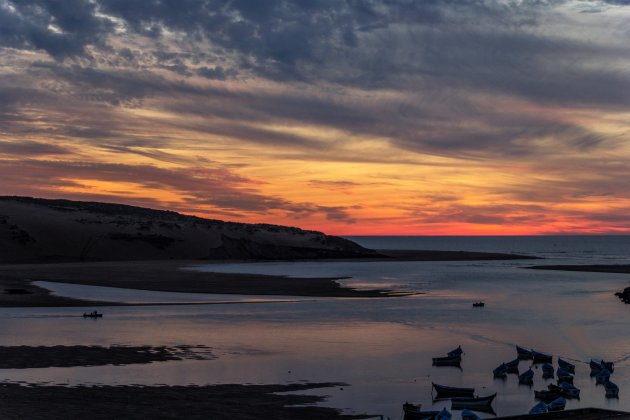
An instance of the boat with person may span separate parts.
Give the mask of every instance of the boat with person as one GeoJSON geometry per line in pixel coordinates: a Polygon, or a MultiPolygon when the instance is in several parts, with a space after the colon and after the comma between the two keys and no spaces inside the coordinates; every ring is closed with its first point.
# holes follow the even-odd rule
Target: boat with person
{"type": "Polygon", "coordinates": [[[553,356],[548,354],[536,351],[532,349],[531,351],[532,355],[533,362],[536,363],[552,363],[553,357],[553,356]]]}
{"type": "Polygon", "coordinates": [[[517,345],[516,344],[517,355],[519,359],[524,360],[531,360],[533,357],[531,350],[526,349],[517,345]]]}
{"type": "Polygon", "coordinates": [[[575,365],[569,362],[564,360],[560,357],[558,360],[558,366],[568,372],[572,374],[575,374],[575,365]]]}
{"type": "Polygon", "coordinates": [[[608,398],[618,398],[619,394],[619,387],[615,384],[609,381],[608,381],[604,383],[605,393],[605,397],[608,398]]]}
{"type": "Polygon", "coordinates": [[[457,355],[459,356],[454,356],[438,357],[432,358],[432,364],[435,366],[451,366],[460,367],[461,365],[461,356],[457,355]]]}
{"type": "Polygon", "coordinates": [[[532,385],[533,385],[534,372],[530,367],[529,369],[518,376],[518,378],[519,384],[532,385]]]}
{"type": "Polygon", "coordinates": [[[467,388],[446,386],[433,383],[432,382],[432,386],[435,390],[437,394],[437,399],[443,399],[457,397],[474,397],[475,388],[467,388]]]}
{"type": "Polygon", "coordinates": [[[103,314],[102,313],[98,313],[96,310],[88,313],[83,313],[83,317],[86,318],[102,318],[103,316],[103,314]]]}
{"type": "Polygon", "coordinates": [[[496,393],[491,395],[483,397],[456,397],[451,399],[451,409],[455,410],[468,409],[474,409],[478,411],[490,412],[491,411],[493,412],[491,405],[497,394],[496,393]]]}

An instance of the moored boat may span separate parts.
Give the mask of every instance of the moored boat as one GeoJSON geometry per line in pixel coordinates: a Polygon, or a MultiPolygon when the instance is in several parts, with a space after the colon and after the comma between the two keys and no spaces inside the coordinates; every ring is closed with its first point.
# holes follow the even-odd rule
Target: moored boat
{"type": "Polygon", "coordinates": [[[452,414],[445,408],[444,408],[436,415],[435,420],[448,420],[452,419],[452,414]]]}
{"type": "Polygon", "coordinates": [[[517,353],[518,358],[522,360],[529,360],[533,358],[532,352],[529,350],[521,347],[517,345],[516,347],[517,353]]]}
{"type": "Polygon", "coordinates": [[[544,353],[533,350],[531,350],[532,356],[534,363],[552,363],[553,357],[554,356],[544,353]]]}
{"type": "Polygon", "coordinates": [[[503,363],[493,370],[493,376],[496,378],[502,378],[506,377],[508,371],[507,364],[503,363]]]}
{"type": "Polygon", "coordinates": [[[474,307],[484,307],[485,305],[485,303],[481,301],[477,302],[475,302],[471,305],[474,307]]]}
{"type": "Polygon", "coordinates": [[[603,384],[609,381],[611,374],[611,372],[607,369],[603,369],[595,376],[596,380],[596,384],[603,384]]]}
{"type": "Polygon", "coordinates": [[[614,363],[612,362],[605,362],[603,359],[600,363],[602,367],[602,371],[604,369],[606,369],[612,373],[614,372],[614,363]]]}
{"type": "Polygon", "coordinates": [[[461,356],[463,353],[461,346],[458,346],[457,348],[453,350],[448,352],[447,355],[449,357],[461,357],[461,356]]]}
{"type": "Polygon", "coordinates": [[[519,384],[532,385],[533,385],[534,372],[530,367],[529,369],[518,376],[519,384]]]}
{"type": "Polygon", "coordinates": [[[103,314],[96,311],[93,311],[89,313],[84,313],[83,316],[85,318],[102,318],[103,316],[103,314]]]}
{"type": "Polygon", "coordinates": [[[573,376],[567,371],[562,368],[559,367],[556,372],[557,377],[558,379],[558,383],[565,382],[567,382],[573,384],[573,376]]]}
{"type": "Polygon", "coordinates": [[[542,374],[543,378],[547,379],[554,378],[554,366],[549,363],[544,363],[542,367],[542,374]]]}
{"type": "Polygon", "coordinates": [[[618,398],[619,391],[619,387],[615,384],[609,381],[608,381],[604,383],[604,386],[606,394],[605,393],[606,398],[618,398]]]}
{"type": "Polygon", "coordinates": [[[434,420],[439,412],[437,411],[421,411],[421,404],[413,404],[406,402],[403,404],[404,420],[434,420]]]}
{"type": "Polygon", "coordinates": [[[530,409],[529,414],[537,414],[546,413],[547,411],[547,405],[545,402],[541,401],[540,402],[530,409]]]}
{"type": "Polygon", "coordinates": [[[496,393],[485,397],[457,397],[451,399],[452,406],[450,407],[453,409],[475,409],[479,411],[492,411],[491,405],[493,401],[497,394],[496,393]]]}
{"type": "Polygon", "coordinates": [[[481,419],[477,414],[472,411],[468,409],[464,409],[463,411],[462,409],[461,416],[462,420],[481,420],[481,419]]]}
{"type": "Polygon", "coordinates": [[[563,397],[558,397],[558,398],[554,400],[547,404],[547,411],[561,411],[565,409],[566,403],[566,399],[563,397]]]}
{"type": "Polygon", "coordinates": [[[575,374],[575,365],[571,363],[560,358],[559,357],[558,362],[559,368],[561,368],[568,372],[572,374],[575,374]]]}
{"type": "Polygon", "coordinates": [[[563,382],[558,385],[551,384],[547,386],[550,391],[559,393],[560,395],[570,399],[575,398],[579,399],[580,395],[580,390],[573,385],[565,382],[563,382]]]}
{"type": "Polygon", "coordinates": [[[591,376],[594,376],[600,372],[603,368],[601,362],[597,362],[592,359],[591,359],[589,363],[589,364],[591,371],[591,376]]]}
{"type": "Polygon", "coordinates": [[[473,397],[475,389],[473,388],[465,388],[446,386],[441,385],[433,383],[432,382],[432,386],[435,390],[438,395],[438,398],[466,397],[473,397]]]}
{"type": "Polygon", "coordinates": [[[460,367],[461,363],[461,356],[447,356],[445,357],[440,357],[432,358],[432,364],[435,366],[453,366],[460,367]]]}
{"type": "Polygon", "coordinates": [[[535,400],[536,399],[546,402],[550,402],[561,396],[561,395],[560,391],[544,390],[540,390],[542,391],[534,391],[535,400]]]}
{"type": "Polygon", "coordinates": [[[507,372],[509,373],[513,373],[518,374],[518,367],[520,359],[517,358],[504,364],[507,366],[507,372]]]}

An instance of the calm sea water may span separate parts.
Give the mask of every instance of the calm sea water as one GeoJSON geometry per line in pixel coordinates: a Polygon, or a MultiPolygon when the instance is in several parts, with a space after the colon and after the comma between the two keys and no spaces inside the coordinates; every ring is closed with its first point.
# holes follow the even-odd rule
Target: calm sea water
{"type": "MultiPolygon", "coordinates": [[[[503,381],[492,378],[492,368],[515,357],[515,344],[562,356],[578,364],[575,384],[582,389],[582,399],[569,401],[567,408],[591,406],[630,410],[630,306],[622,304],[612,293],[630,285],[630,275],[529,270],[521,267],[534,264],[555,264],[630,263],[630,237],[356,237],[350,238],[370,248],[427,249],[509,252],[545,257],[539,261],[433,262],[325,262],[230,264],[190,267],[199,270],[309,276],[346,276],[351,287],[422,291],[423,295],[400,298],[358,299],[266,299],[262,301],[245,297],[226,298],[240,304],[103,308],[105,318],[93,321],[76,316],[84,310],[74,308],[0,309],[1,345],[100,344],[204,344],[213,347],[217,360],[157,363],[148,365],[14,370],[3,371],[4,380],[72,384],[85,383],[130,384],[282,383],[300,381],[342,381],[350,385],[312,392],[330,396],[325,404],[352,412],[368,412],[400,419],[403,401],[421,402],[427,410],[451,406],[447,402],[431,403],[431,381],[446,385],[475,387],[480,395],[498,392],[494,405],[497,415],[521,414],[534,405],[533,390],[547,387],[538,368],[533,388],[519,386],[513,374],[503,381]],[[596,386],[586,363],[592,357],[615,361],[616,367],[612,380],[621,387],[620,400],[606,400],[602,386],[596,386]],[[430,360],[459,345],[465,349],[462,369],[433,367],[430,360]],[[484,309],[472,308],[472,301],[486,301],[484,309]]],[[[57,291],[65,295],[139,301],[171,301],[201,298],[167,294],[157,296],[138,292],[131,297],[88,287],[74,286],[57,291]]],[[[521,361],[521,372],[530,365],[521,361]]]]}

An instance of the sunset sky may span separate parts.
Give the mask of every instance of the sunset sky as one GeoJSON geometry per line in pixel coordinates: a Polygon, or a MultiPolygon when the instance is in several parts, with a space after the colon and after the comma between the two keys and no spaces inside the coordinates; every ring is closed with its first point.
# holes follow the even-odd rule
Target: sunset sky
{"type": "Polygon", "coordinates": [[[0,194],[126,203],[226,220],[283,224],[335,234],[488,235],[570,233],[630,233],[630,0],[591,1],[321,0],[0,0],[0,194]]]}

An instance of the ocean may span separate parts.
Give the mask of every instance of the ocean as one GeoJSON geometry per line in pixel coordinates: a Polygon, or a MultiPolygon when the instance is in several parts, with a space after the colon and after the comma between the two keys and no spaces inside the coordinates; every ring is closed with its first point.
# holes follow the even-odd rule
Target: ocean
{"type": "MultiPolygon", "coordinates": [[[[515,253],[545,258],[540,260],[426,262],[280,262],[192,266],[197,270],[285,275],[295,277],[344,277],[343,283],[356,288],[382,288],[423,293],[413,296],[390,298],[297,298],[275,297],[259,300],[244,296],[219,297],[238,304],[173,306],[103,307],[106,317],[96,321],[76,317],[81,308],[0,308],[1,345],[112,344],[145,345],[203,344],[212,348],[216,360],[188,360],[143,365],[3,370],[4,381],[72,384],[172,384],[342,382],[349,385],[309,392],[330,396],[324,404],[352,413],[373,413],[399,420],[403,401],[422,403],[425,409],[451,408],[448,402],[432,400],[431,384],[474,387],[478,395],[498,394],[493,406],[498,415],[523,414],[536,404],[532,391],[546,388],[553,381],[543,379],[540,368],[536,366],[534,387],[519,386],[515,374],[503,380],[493,378],[492,368],[516,358],[515,344],[563,357],[577,365],[575,385],[582,389],[581,400],[570,400],[566,408],[593,407],[630,410],[630,360],[630,306],[623,304],[612,294],[630,285],[630,275],[524,269],[530,265],[561,264],[630,264],[630,236],[549,236],[541,237],[348,237],[366,247],[381,249],[453,250],[515,253]],[[620,386],[620,399],[605,399],[603,387],[589,376],[588,361],[592,358],[616,362],[612,381],[620,386]],[[459,345],[465,350],[461,368],[431,366],[431,358],[440,356],[459,345]],[[472,308],[473,301],[485,301],[485,308],[472,308]]],[[[101,297],[108,292],[82,285],[64,288],[59,294],[101,297]]],[[[149,292],[135,292],[134,301],[176,298],[167,293],[157,297],[149,292]]],[[[522,361],[519,366],[521,373],[531,365],[522,361]]],[[[129,298],[113,295],[112,300],[129,298]]]]}

